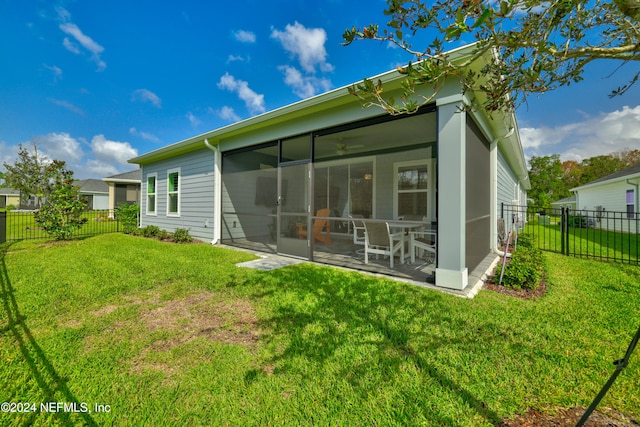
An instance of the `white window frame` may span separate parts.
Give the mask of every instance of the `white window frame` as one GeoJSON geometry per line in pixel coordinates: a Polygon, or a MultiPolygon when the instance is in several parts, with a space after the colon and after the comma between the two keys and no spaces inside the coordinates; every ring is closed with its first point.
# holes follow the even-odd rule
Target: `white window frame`
{"type": "Polygon", "coordinates": [[[399,215],[398,210],[398,195],[406,193],[427,193],[427,212],[425,216],[432,222],[435,218],[435,202],[434,198],[435,192],[435,178],[433,174],[434,167],[433,166],[434,159],[426,158],[426,159],[398,162],[394,162],[393,189],[393,214],[394,218],[398,218],[399,215]],[[398,172],[400,168],[412,166],[426,166],[428,178],[427,189],[417,190],[398,190],[398,172]]]}
{"type": "Polygon", "coordinates": [[[181,185],[182,183],[181,168],[177,168],[169,169],[167,172],[167,194],[166,213],[167,217],[180,217],[181,213],[181,185]],[[178,186],[177,191],[170,191],[170,175],[174,174],[177,173],[178,177],[178,186]],[[170,199],[171,195],[176,195],[177,199],[177,212],[170,212],[170,199]]]}
{"type": "Polygon", "coordinates": [[[146,215],[153,216],[157,216],[158,192],[158,182],[157,173],[151,173],[146,176],[145,188],[144,192],[145,192],[146,215]],[[149,194],[149,179],[154,177],[154,193],[149,194]],[[149,198],[150,194],[154,196],[154,200],[153,211],[149,211],[149,198]]]}
{"type": "Polygon", "coordinates": [[[627,219],[635,219],[635,190],[633,189],[627,189],[625,193],[625,203],[626,213],[627,219]],[[632,196],[632,203],[628,203],[628,197],[630,193],[632,196]]]}

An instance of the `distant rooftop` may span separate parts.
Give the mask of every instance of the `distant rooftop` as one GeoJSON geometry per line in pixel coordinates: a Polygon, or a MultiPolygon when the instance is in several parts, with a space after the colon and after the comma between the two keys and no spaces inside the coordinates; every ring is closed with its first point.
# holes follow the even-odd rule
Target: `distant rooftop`
{"type": "Polygon", "coordinates": [[[103,179],[103,181],[117,182],[120,181],[136,181],[141,182],[141,169],[137,169],[130,171],[110,176],[103,179]]]}
{"type": "Polygon", "coordinates": [[[0,195],[5,195],[3,196],[10,195],[18,195],[20,194],[19,190],[7,187],[0,187],[0,195]]]}
{"type": "Polygon", "coordinates": [[[591,185],[622,178],[633,175],[640,174],[640,162],[638,164],[611,174],[601,178],[592,181],[575,188],[581,188],[587,186],[591,186],[591,185]]]}
{"type": "Polygon", "coordinates": [[[109,189],[107,184],[101,180],[95,179],[86,179],[77,181],[77,185],[80,186],[80,191],[83,193],[108,193],[109,189]]]}

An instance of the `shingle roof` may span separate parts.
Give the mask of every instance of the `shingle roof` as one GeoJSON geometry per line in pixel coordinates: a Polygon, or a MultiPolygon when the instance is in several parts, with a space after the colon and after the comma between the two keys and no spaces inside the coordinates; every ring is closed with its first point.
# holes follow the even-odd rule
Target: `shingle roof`
{"type": "Polygon", "coordinates": [[[95,179],[86,179],[77,181],[77,185],[80,186],[80,191],[83,193],[108,193],[109,189],[107,184],[101,180],[95,179]]]}
{"type": "Polygon", "coordinates": [[[571,202],[575,203],[576,201],[576,196],[574,195],[569,197],[567,197],[553,202],[550,204],[560,204],[571,203],[571,202]]]}
{"type": "Polygon", "coordinates": [[[598,179],[592,181],[582,185],[578,188],[611,180],[617,179],[636,174],[640,174],[640,162],[638,164],[598,179]]]}
{"type": "Polygon", "coordinates": [[[0,188],[0,195],[18,195],[20,194],[19,190],[13,189],[14,188],[3,187],[5,188],[0,188]]]}
{"type": "Polygon", "coordinates": [[[141,181],[141,169],[138,169],[130,171],[110,176],[103,179],[105,181],[114,181],[114,182],[123,180],[126,181],[130,181],[134,180],[137,181],[141,181]]]}

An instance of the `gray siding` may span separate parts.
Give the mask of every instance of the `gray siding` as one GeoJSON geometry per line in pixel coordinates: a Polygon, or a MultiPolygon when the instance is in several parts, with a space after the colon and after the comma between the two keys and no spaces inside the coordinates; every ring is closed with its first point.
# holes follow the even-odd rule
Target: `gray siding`
{"type": "Polygon", "coordinates": [[[142,166],[141,226],[154,225],[171,232],[178,228],[188,229],[193,237],[205,241],[211,241],[214,236],[214,169],[215,157],[213,152],[207,149],[203,149],[147,165],[142,166]],[[168,171],[180,167],[180,217],[167,216],[167,177],[168,171]],[[157,206],[156,215],[147,215],[147,175],[157,172],[157,206]]]}
{"type": "MultiPolygon", "coordinates": [[[[497,209],[498,217],[500,217],[502,202],[506,205],[511,205],[513,200],[517,199],[519,195],[518,192],[518,181],[508,164],[504,156],[500,150],[498,150],[497,173],[497,209]]],[[[525,203],[526,199],[521,201],[521,205],[525,203]]]]}

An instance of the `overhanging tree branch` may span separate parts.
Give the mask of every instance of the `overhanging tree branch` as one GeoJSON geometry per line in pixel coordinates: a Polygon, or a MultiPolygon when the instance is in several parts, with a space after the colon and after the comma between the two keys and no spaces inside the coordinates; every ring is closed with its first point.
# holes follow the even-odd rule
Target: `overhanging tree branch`
{"type": "MultiPolygon", "coordinates": [[[[525,101],[529,94],[538,94],[580,81],[585,66],[596,60],[615,60],[625,64],[633,64],[640,60],[640,0],[559,0],[548,2],[537,0],[440,0],[427,4],[421,1],[399,0],[387,0],[388,7],[384,12],[390,19],[385,29],[376,24],[359,29],[354,27],[343,34],[344,46],[359,40],[374,40],[393,43],[415,57],[416,62],[398,70],[406,75],[402,94],[397,100],[386,96],[383,85],[366,82],[352,87],[350,92],[362,99],[366,105],[378,105],[393,114],[414,112],[421,104],[432,101],[435,95],[416,98],[416,86],[430,85],[437,94],[446,78],[458,78],[464,90],[485,93],[483,107],[490,111],[514,107],[525,101]],[[476,50],[464,61],[456,62],[445,54],[447,42],[459,42],[470,36],[476,41],[476,50]],[[483,65],[480,72],[472,73],[464,71],[470,64],[487,53],[490,49],[499,53],[500,60],[483,65]],[[422,50],[414,49],[410,43],[411,37],[424,30],[435,31],[436,37],[422,50]]],[[[613,96],[623,93],[639,80],[637,74],[627,84],[612,91],[613,96]]]]}

